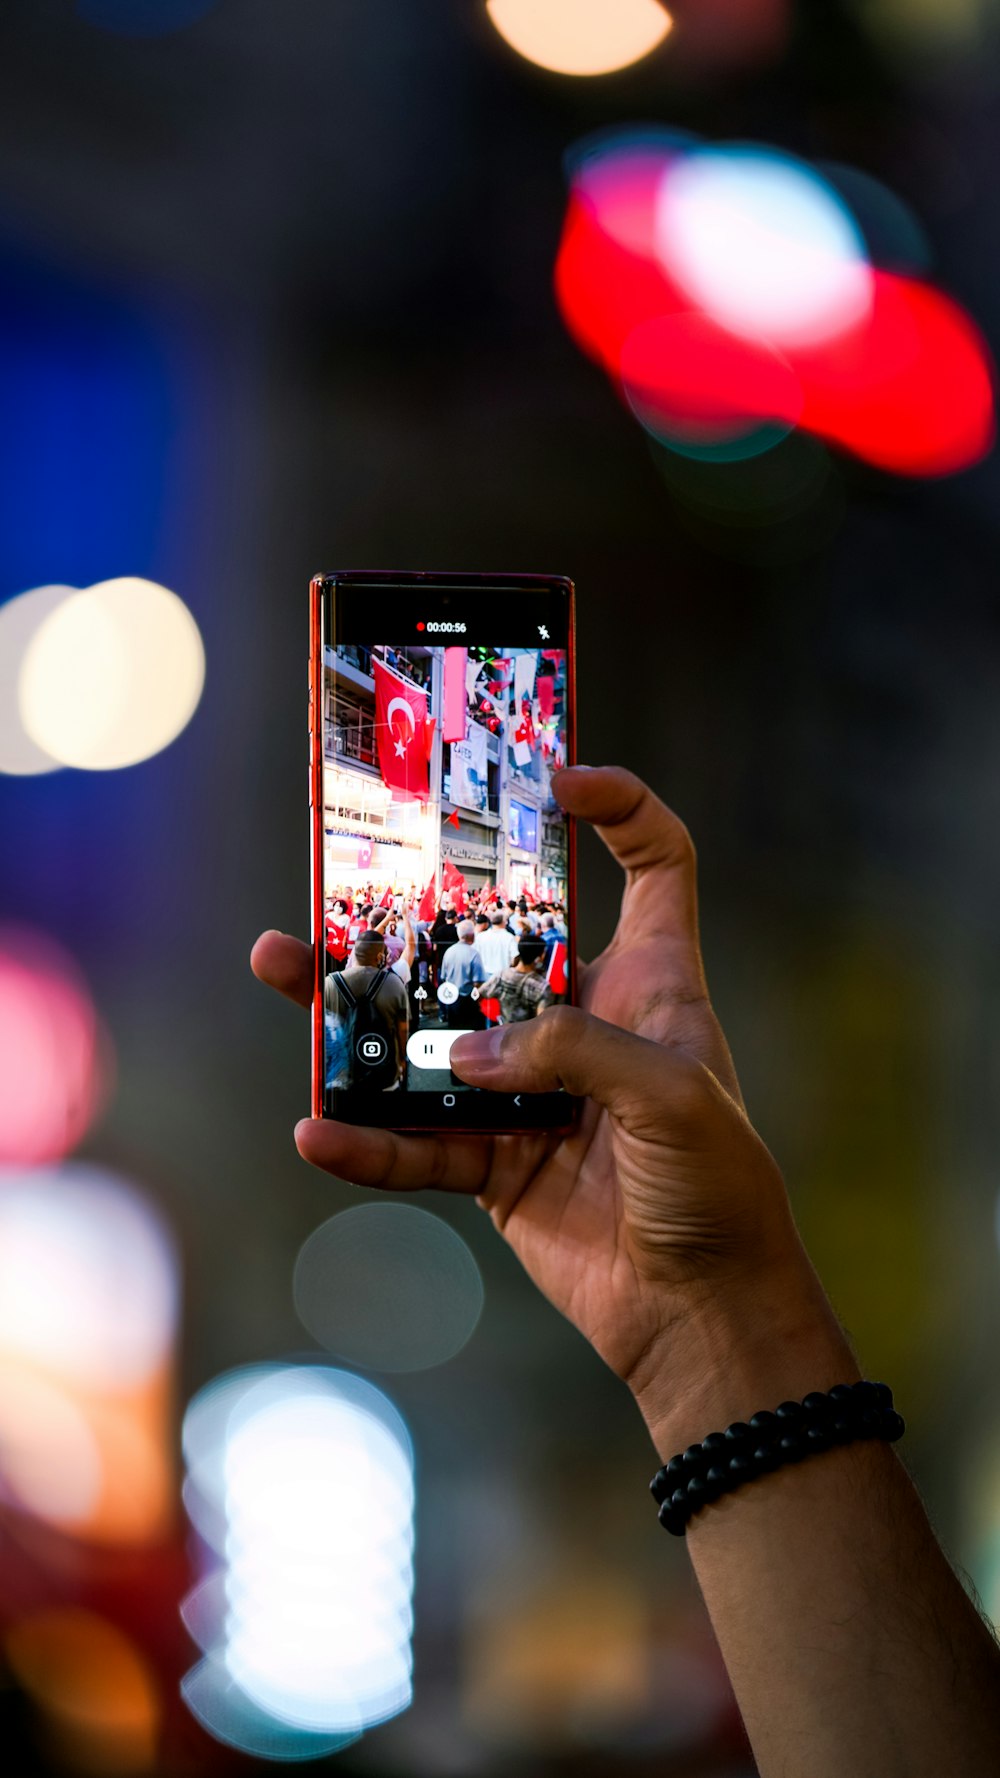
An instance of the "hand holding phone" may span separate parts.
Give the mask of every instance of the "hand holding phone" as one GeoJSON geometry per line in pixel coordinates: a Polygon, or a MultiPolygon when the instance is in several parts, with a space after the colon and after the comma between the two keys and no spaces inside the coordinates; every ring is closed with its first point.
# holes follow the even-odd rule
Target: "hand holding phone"
{"type": "MultiPolygon", "coordinates": [[[[608,1364],[639,1393],[646,1377],[669,1381],[671,1353],[678,1362],[688,1322],[728,1301],[752,1326],[755,1302],[773,1296],[793,1318],[816,1281],[802,1255],[778,1168],[747,1120],[727,1044],[708,1000],[698,943],[694,856],[683,824],[634,775],[619,768],[577,768],[557,774],[552,787],[564,811],[592,824],[627,875],[617,930],[605,952],[581,969],[580,1008],[549,1009],[537,1019],[455,1039],[454,1071],[468,1085],[517,1097],[562,1088],[583,1102],[579,1127],[564,1134],[529,1129],[503,1138],[473,1133],[412,1133],[327,1119],[300,1121],[294,1134],[301,1155],[339,1179],[398,1192],[430,1188],[476,1195],[543,1292],[588,1338],[608,1364]]],[[[254,972],[306,1009],[313,1000],[313,948],[276,932],[260,938],[252,956],[254,972]]]]}

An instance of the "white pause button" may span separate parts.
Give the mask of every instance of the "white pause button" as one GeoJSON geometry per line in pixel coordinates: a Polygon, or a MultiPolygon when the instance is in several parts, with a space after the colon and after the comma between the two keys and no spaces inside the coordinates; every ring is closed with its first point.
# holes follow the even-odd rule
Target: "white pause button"
{"type": "Polygon", "coordinates": [[[450,1050],[453,1043],[460,1034],[458,1031],[419,1029],[408,1038],[407,1055],[409,1061],[419,1068],[444,1070],[448,1069],[450,1050]]]}

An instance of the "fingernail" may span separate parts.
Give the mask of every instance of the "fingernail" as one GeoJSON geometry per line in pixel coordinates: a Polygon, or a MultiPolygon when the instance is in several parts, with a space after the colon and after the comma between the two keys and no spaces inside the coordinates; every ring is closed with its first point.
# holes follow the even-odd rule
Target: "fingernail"
{"type": "Polygon", "coordinates": [[[498,1061],[500,1057],[502,1040],[505,1034],[502,1025],[482,1031],[464,1033],[458,1037],[451,1047],[449,1058],[450,1062],[479,1063],[486,1063],[498,1061]]]}

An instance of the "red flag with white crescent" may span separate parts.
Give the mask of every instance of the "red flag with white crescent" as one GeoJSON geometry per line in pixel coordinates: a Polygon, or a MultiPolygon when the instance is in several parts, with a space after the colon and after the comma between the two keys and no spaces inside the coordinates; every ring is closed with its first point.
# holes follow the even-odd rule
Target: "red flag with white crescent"
{"type": "Polygon", "coordinates": [[[428,696],[419,686],[396,675],[376,659],[372,661],[376,700],[375,725],[380,770],[384,783],[395,792],[394,800],[428,800],[429,780],[426,738],[426,724],[428,716],[428,696]]]}

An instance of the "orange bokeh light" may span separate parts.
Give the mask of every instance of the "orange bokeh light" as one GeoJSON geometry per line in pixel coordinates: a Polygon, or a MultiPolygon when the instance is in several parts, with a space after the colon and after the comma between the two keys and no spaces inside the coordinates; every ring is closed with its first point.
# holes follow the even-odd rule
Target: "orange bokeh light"
{"type": "Polygon", "coordinates": [[[62,1767],[107,1775],[151,1770],[155,1760],[162,1708],[155,1676],[138,1648],[120,1629],[94,1612],[75,1606],[58,1606],[36,1612],[9,1629],[4,1644],[10,1668],[42,1717],[50,1746],[62,1767]]]}
{"type": "Polygon", "coordinates": [[[173,1374],[177,1311],[177,1263],[172,1244],[159,1219],[125,1180],[72,1161],[56,1168],[0,1176],[0,1500],[11,1508],[87,1542],[124,1546],[152,1545],[169,1535],[176,1513],[172,1444],[174,1409],[173,1374]]]}

